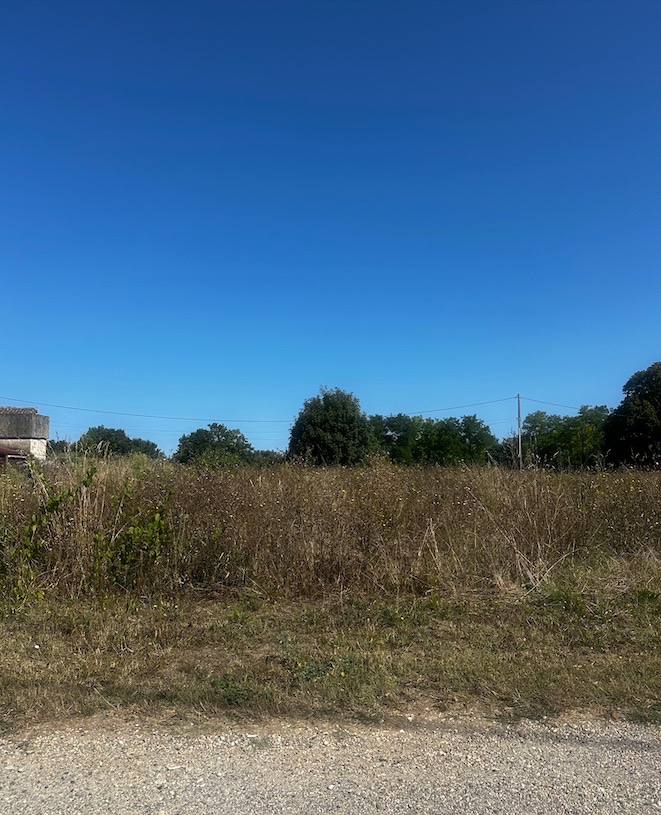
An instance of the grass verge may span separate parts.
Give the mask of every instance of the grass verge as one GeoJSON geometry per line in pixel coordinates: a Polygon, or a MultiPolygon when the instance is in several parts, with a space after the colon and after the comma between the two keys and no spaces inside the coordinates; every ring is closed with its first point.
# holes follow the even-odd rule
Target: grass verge
{"type": "Polygon", "coordinates": [[[45,600],[2,609],[0,629],[0,726],[4,729],[68,714],[87,714],[106,709],[151,713],[172,709],[182,714],[239,711],[251,714],[383,716],[393,712],[478,705],[497,716],[542,716],[577,708],[606,712],[618,708],[631,717],[661,722],[661,593],[631,586],[610,597],[583,591],[577,586],[549,586],[541,593],[514,598],[495,597],[459,599],[439,595],[378,599],[339,594],[319,600],[268,599],[246,591],[215,599],[180,594],[175,600],[102,599],[45,600]]]}

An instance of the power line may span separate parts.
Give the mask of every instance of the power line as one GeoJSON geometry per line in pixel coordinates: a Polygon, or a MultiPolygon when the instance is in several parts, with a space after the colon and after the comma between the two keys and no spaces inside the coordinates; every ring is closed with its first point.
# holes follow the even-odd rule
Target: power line
{"type": "Polygon", "coordinates": [[[413,412],[407,412],[402,415],[415,416],[431,413],[445,412],[447,411],[464,409],[464,408],[481,406],[509,401],[516,399],[518,397],[515,396],[511,397],[507,397],[500,399],[490,400],[482,402],[466,404],[428,410],[413,412]]]}
{"type": "MultiPolygon", "coordinates": [[[[256,423],[291,423],[293,419],[263,419],[211,418],[179,417],[136,413],[71,406],[42,402],[38,400],[26,400],[0,395],[0,399],[23,404],[37,404],[46,407],[82,412],[139,418],[175,421],[208,422],[229,422],[241,424],[256,423]]],[[[403,413],[405,415],[412,416],[444,412],[505,402],[515,399],[517,397],[505,397],[505,398],[420,411],[403,413]]]]}
{"type": "MultiPolygon", "coordinates": [[[[184,435],[190,435],[186,432],[179,429],[168,430],[155,428],[137,428],[124,425],[121,429],[127,434],[146,438],[155,435],[168,438],[178,439],[184,435]]],[[[85,432],[85,425],[59,422],[51,417],[51,425],[56,432],[63,431],[75,432],[79,434],[85,432]]],[[[267,439],[270,438],[279,438],[288,431],[281,429],[274,429],[272,430],[248,430],[245,434],[251,438],[256,437],[267,439]]]]}
{"type": "MultiPolygon", "coordinates": [[[[88,413],[93,413],[134,418],[145,418],[155,420],[195,422],[209,423],[214,422],[229,422],[239,424],[291,424],[292,419],[255,419],[179,417],[97,409],[43,402],[36,400],[28,400],[0,395],[0,400],[25,404],[38,404],[45,407],[88,413]]],[[[419,411],[404,412],[403,415],[414,416],[452,411],[501,403],[516,400],[516,396],[419,411]]],[[[578,411],[580,407],[572,406],[521,396],[526,401],[578,411]]],[[[130,432],[168,434],[176,434],[180,431],[134,429],[130,432]]],[[[257,434],[262,435],[275,434],[280,431],[274,430],[253,431],[251,435],[257,434]]],[[[507,419],[494,421],[488,424],[502,424],[514,420],[507,419]]],[[[78,426],[64,423],[57,423],[62,427],[74,428],[78,426]]]]}
{"type": "Polygon", "coordinates": [[[540,400],[522,396],[523,400],[541,404],[564,408],[577,411],[580,410],[580,407],[572,406],[540,400]]]}
{"type": "Polygon", "coordinates": [[[42,406],[61,409],[83,412],[122,416],[163,420],[201,422],[222,422],[245,423],[290,423],[291,419],[258,419],[214,418],[177,417],[104,410],[70,406],[48,403],[37,400],[26,400],[0,395],[0,399],[25,404],[38,404],[42,406]]]}
{"type": "MultiPolygon", "coordinates": [[[[581,407],[572,406],[539,400],[521,396],[521,398],[527,401],[558,407],[569,409],[575,411],[580,411],[581,407]]],[[[609,410],[608,417],[616,417],[625,418],[634,421],[647,421],[646,417],[633,415],[625,413],[619,412],[616,410],[609,410]]]]}

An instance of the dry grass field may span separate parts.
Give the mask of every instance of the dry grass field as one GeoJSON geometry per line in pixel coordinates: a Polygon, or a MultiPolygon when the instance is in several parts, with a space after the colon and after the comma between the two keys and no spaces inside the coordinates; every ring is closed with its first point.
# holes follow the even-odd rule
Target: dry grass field
{"type": "Polygon", "coordinates": [[[328,470],[283,465],[271,468],[197,469],[136,458],[122,461],[80,459],[0,476],[0,715],[3,725],[107,708],[210,713],[229,709],[251,713],[380,715],[394,710],[478,705],[498,715],[548,715],[575,707],[657,721],[661,716],[661,473],[636,471],[561,473],[486,468],[401,468],[390,465],[328,470]]]}

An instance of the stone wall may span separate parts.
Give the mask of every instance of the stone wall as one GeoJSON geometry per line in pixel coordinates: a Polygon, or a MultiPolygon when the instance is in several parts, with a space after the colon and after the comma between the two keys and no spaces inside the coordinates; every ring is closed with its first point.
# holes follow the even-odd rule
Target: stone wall
{"type": "Polygon", "coordinates": [[[0,446],[15,449],[21,452],[27,453],[36,458],[42,460],[46,458],[46,449],[49,432],[49,417],[40,415],[36,408],[24,408],[0,406],[0,446]]]}

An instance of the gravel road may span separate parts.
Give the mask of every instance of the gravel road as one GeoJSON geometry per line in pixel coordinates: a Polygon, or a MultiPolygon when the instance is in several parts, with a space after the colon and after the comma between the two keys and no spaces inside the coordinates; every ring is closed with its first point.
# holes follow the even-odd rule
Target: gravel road
{"type": "Polygon", "coordinates": [[[252,726],[222,720],[201,725],[169,725],[107,717],[97,717],[20,733],[0,740],[0,812],[4,815],[98,815],[102,813],[169,815],[276,813],[426,813],[491,813],[556,815],[560,813],[661,813],[661,728],[618,721],[590,720],[506,725],[468,717],[446,715],[435,720],[406,717],[388,726],[283,722],[270,722],[252,726]]]}

